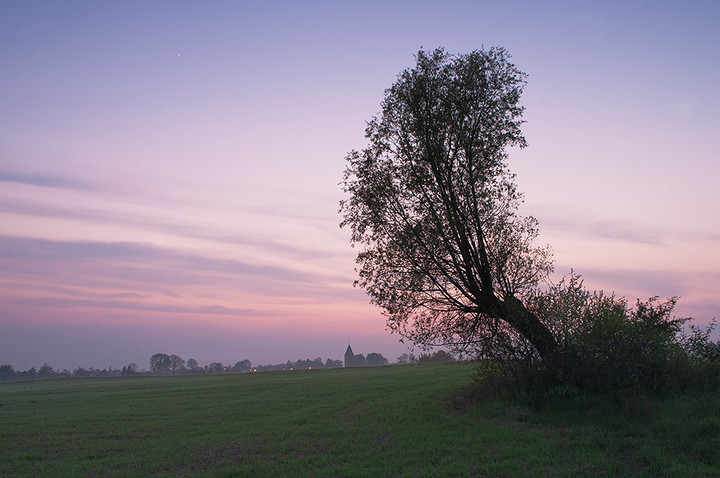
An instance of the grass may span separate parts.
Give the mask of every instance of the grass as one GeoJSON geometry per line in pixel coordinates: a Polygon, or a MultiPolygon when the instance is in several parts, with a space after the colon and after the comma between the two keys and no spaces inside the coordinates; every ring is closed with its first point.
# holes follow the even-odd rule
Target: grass
{"type": "Polygon", "coordinates": [[[537,410],[513,401],[488,401],[472,407],[457,407],[456,392],[469,383],[471,370],[465,363],[436,364],[235,375],[54,380],[0,385],[0,476],[340,476],[355,477],[410,476],[720,476],[720,394],[708,394],[653,401],[637,399],[618,404],[600,399],[564,399],[537,410]]]}

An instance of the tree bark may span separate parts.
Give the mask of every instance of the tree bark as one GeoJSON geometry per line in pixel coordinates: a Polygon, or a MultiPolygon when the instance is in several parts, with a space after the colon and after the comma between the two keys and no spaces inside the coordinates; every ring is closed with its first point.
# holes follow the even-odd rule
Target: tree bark
{"type": "Polygon", "coordinates": [[[558,361],[560,357],[560,346],[552,332],[544,325],[536,315],[527,309],[521,301],[514,297],[509,297],[504,300],[499,302],[499,317],[504,320],[533,345],[542,359],[551,367],[555,367],[559,365],[558,361]]]}

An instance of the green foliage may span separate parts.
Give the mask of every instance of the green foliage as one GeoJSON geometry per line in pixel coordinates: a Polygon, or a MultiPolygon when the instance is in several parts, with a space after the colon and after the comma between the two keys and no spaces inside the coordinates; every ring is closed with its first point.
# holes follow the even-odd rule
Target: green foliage
{"type": "Polygon", "coordinates": [[[675,297],[662,303],[656,297],[644,302],[638,301],[635,308],[630,309],[624,300],[603,301],[592,319],[582,323],[569,338],[568,342],[575,364],[567,368],[570,374],[569,381],[590,392],[607,391],[625,391],[655,393],[665,392],[680,384],[671,383],[677,378],[674,373],[683,359],[684,352],[677,339],[685,320],[670,318],[676,302],[675,297]]]}
{"type": "Polygon", "coordinates": [[[686,366],[687,370],[685,380],[690,388],[705,390],[715,390],[720,389],[720,341],[712,342],[710,336],[716,326],[716,321],[715,320],[705,329],[691,324],[688,331],[683,331],[680,340],[681,345],[686,355],[687,362],[686,366]]]}
{"type": "Polygon", "coordinates": [[[586,290],[580,277],[572,273],[569,279],[527,298],[528,307],[553,331],[562,350],[561,361],[551,370],[538,361],[535,353],[522,338],[506,330],[487,340],[484,346],[485,353],[477,372],[477,380],[493,390],[506,389],[529,394],[552,394],[573,392],[590,393],[608,393],[625,396],[640,394],[656,395],[688,390],[717,389],[720,384],[720,345],[709,340],[714,324],[705,330],[690,324],[688,332],[684,328],[691,319],[675,318],[672,314],[678,299],[674,297],[661,302],[657,296],[630,306],[625,299],[586,290]]]}

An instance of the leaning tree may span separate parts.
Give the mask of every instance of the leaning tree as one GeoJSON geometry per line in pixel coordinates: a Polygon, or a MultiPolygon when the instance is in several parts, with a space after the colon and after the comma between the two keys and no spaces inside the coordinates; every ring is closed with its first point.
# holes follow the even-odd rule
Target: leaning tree
{"type": "Polygon", "coordinates": [[[548,362],[559,355],[559,344],[547,326],[523,304],[523,297],[553,270],[549,247],[536,247],[537,220],[517,214],[522,197],[506,164],[508,147],[527,145],[521,131],[523,109],[518,103],[527,77],[512,64],[505,48],[493,48],[462,55],[451,55],[441,49],[417,52],[415,68],[405,70],[385,93],[381,113],[367,124],[368,145],[364,150],[349,152],[342,186],[347,198],[341,202],[342,226],[350,228],[352,245],[360,247],[357,258],[359,278],[356,283],[367,291],[373,303],[383,308],[389,329],[423,345],[450,345],[460,348],[476,345],[499,331],[510,329],[531,343],[541,358],[548,362]]]}

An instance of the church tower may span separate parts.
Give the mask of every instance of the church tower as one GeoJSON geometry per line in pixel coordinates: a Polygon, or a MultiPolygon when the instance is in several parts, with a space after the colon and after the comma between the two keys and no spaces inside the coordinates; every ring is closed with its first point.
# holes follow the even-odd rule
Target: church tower
{"type": "Polygon", "coordinates": [[[352,365],[353,365],[354,354],[350,345],[350,343],[345,353],[344,367],[348,367],[352,365]]]}

